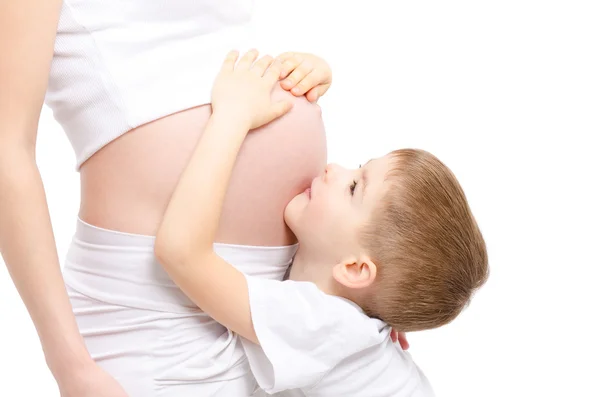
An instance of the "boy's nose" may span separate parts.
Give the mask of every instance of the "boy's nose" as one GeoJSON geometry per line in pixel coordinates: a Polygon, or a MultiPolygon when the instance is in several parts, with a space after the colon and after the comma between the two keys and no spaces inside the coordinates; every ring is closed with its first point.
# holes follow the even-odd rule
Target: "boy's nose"
{"type": "Polygon", "coordinates": [[[335,164],[328,164],[325,169],[325,173],[324,178],[326,182],[336,175],[340,169],[341,168],[339,165],[335,164]]]}

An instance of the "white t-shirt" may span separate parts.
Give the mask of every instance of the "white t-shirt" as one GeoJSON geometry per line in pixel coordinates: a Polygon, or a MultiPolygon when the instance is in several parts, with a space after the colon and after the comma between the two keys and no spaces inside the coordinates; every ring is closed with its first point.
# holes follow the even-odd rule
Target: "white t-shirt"
{"type": "MultiPolygon", "coordinates": [[[[253,40],[251,25],[254,0],[63,0],[46,95],[46,103],[52,110],[55,118],[65,131],[75,151],[78,169],[81,164],[105,145],[133,128],[174,113],[210,102],[212,85],[228,51],[235,49],[242,51],[258,44],[253,40]]],[[[269,52],[269,48],[260,47],[261,51],[269,52]]]]}
{"type": "Polygon", "coordinates": [[[366,316],[359,306],[346,299],[325,294],[312,283],[306,282],[270,280],[247,276],[252,321],[261,346],[241,338],[253,373],[261,389],[270,394],[292,389],[276,396],[339,397],[429,397],[434,395],[428,380],[413,361],[410,355],[390,340],[390,326],[381,321],[366,316]]]}

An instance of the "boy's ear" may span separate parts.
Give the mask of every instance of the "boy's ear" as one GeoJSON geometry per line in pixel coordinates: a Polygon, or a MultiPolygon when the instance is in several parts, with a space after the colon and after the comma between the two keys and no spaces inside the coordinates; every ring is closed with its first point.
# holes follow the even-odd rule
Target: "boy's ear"
{"type": "Polygon", "coordinates": [[[335,265],[332,271],[334,279],[339,283],[349,288],[365,288],[371,285],[375,281],[377,270],[376,265],[367,257],[356,258],[355,256],[342,261],[335,265]]]}

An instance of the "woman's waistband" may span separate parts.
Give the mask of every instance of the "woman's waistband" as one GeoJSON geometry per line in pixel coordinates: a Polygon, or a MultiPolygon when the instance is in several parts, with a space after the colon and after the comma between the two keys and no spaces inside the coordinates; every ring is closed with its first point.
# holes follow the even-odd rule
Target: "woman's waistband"
{"type": "MultiPolygon", "coordinates": [[[[154,255],[154,237],[108,230],[88,224],[78,218],[76,231],[67,255],[63,271],[66,285],[80,293],[103,302],[132,307],[178,313],[186,313],[199,311],[195,304],[179,289],[164,270],[154,255]]],[[[282,279],[298,246],[263,247],[215,243],[214,248],[216,253],[245,274],[272,279],[282,279]]]]}

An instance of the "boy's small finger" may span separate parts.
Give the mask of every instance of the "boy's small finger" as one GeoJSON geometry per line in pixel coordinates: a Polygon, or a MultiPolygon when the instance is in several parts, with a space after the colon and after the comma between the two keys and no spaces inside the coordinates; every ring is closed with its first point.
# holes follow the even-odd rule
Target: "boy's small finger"
{"type": "Polygon", "coordinates": [[[310,91],[309,92],[309,93],[313,92],[311,96],[314,96],[314,101],[311,100],[311,102],[315,102],[326,93],[329,88],[330,84],[323,84],[315,87],[310,91]]]}
{"type": "Polygon", "coordinates": [[[280,73],[282,66],[282,62],[278,59],[274,59],[265,73],[264,76],[266,79],[268,84],[272,86],[273,84],[279,80],[280,73]]]}
{"type": "Polygon", "coordinates": [[[312,103],[316,103],[320,97],[321,96],[320,91],[320,86],[316,86],[318,87],[314,87],[305,94],[306,97],[308,101],[312,103]]]}
{"type": "Polygon", "coordinates": [[[297,68],[300,63],[294,60],[296,59],[292,58],[284,61],[283,62],[280,77],[282,79],[288,76],[293,70],[297,68]]]}
{"type": "Polygon", "coordinates": [[[400,332],[399,334],[398,332],[397,339],[398,341],[403,350],[408,350],[410,346],[407,339],[406,335],[404,332],[400,332]]]}
{"type": "Polygon", "coordinates": [[[252,49],[243,55],[240,59],[237,66],[238,69],[243,69],[248,70],[253,64],[257,58],[258,56],[258,52],[256,49],[252,49]]]}
{"type": "Polygon", "coordinates": [[[303,79],[299,81],[291,91],[293,94],[298,96],[303,95],[308,91],[314,87],[319,83],[318,75],[314,71],[307,74],[303,79]]]}
{"type": "Polygon", "coordinates": [[[236,50],[231,50],[227,55],[224,61],[222,66],[222,70],[231,71],[234,67],[237,60],[239,56],[239,52],[236,50]]]}
{"type": "Polygon", "coordinates": [[[284,53],[283,53],[278,56],[277,55],[277,59],[281,60],[282,63],[291,58],[296,54],[293,52],[286,52],[284,53]]]}
{"type": "Polygon", "coordinates": [[[282,86],[286,89],[289,89],[296,86],[299,82],[303,80],[308,74],[312,72],[313,68],[312,64],[308,62],[303,62],[297,66],[286,79],[282,82],[282,86]]]}
{"type": "Polygon", "coordinates": [[[287,59],[284,63],[285,70],[281,72],[283,73],[282,74],[281,78],[285,78],[287,76],[300,65],[304,62],[304,58],[301,54],[293,53],[291,57],[287,59]]]}
{"type": "Polygon", "coordinates": [[[289,90],[294,87],[294,83],[292,79],[287,78],[281,82],[281,85],[283,89],[289,90]]]}
{"type": "Polygon", "coordinates": [[[253,64],[251,68],[251,70],[257,74],[258,75],[262,77],[273,62],[273,57],[269,55],[265,55],[260,59],[253,64]]]}

